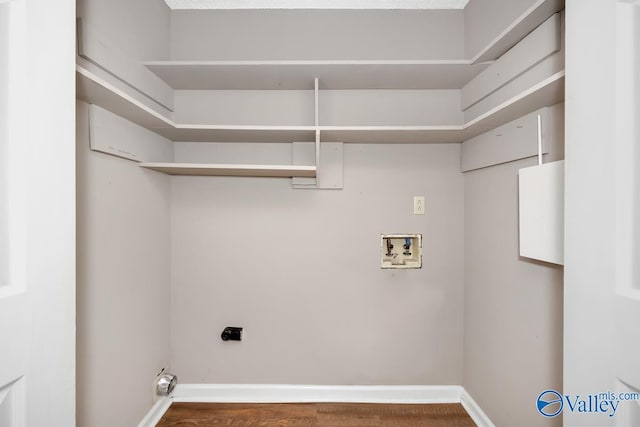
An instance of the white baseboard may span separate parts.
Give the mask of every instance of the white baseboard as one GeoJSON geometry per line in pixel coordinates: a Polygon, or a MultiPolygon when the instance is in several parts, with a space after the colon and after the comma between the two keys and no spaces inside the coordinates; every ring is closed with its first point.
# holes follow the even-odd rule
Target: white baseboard
{"type": "Polygon", "coordinates": [[[151,427],[155,425],[173,402],[264,403],[294,403],[317,402],[348,403],[393,403],[416,404],[445,403],[461,403],[478,427],[496,427],[462,386],[453,385],[433,386],[345,386],[323,385],[284,385],[262,384],[180,384],[175,387],[170,397],[166,397],[158,401],[137,427],[151,427]]]}
{"type": "Polygon", "coordinates": [[[376,403],[451,403],[460,402],[462,387],[458,386],[343,386],[321,385],[253,385],[231,384],[185,384],[176,386],[172,394],[173,400],[177,402],[221,402],[252,403],[323,402],[376,403]]]}
{"type": "Polygon", "coordinates": [[[171,405],[173,401],[171,397],[163,397],[158,400],[144,418],[142,419],[138,425],[138,427],[155,427],[165,413],[171,405]]]}
{"type": "Polygon", "coordinates": [[[493,423],[480,407],[465,389],[463,389],[460,398],[460,402],[464,408],[478,427],[496,427],[493,423]]]}

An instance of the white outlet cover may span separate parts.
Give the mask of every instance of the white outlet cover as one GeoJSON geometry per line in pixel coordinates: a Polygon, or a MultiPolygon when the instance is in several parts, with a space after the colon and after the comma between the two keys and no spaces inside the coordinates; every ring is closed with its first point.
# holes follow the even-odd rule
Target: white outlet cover
{"type": "Polygon", "coordinates": [[[414,206],[413,213],[416,215],[424,215],[425,213],[425,197],[423,196],[414,196],[413,201],[413,208],[414,206]]]}

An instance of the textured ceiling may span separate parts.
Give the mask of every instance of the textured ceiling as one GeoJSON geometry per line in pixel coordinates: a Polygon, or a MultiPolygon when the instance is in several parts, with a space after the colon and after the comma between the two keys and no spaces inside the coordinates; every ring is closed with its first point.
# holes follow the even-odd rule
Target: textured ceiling
{"type": "Polygon", "coordinates": [[[469,0],[164,0],[171,9],[463,9],[469,0]]]}

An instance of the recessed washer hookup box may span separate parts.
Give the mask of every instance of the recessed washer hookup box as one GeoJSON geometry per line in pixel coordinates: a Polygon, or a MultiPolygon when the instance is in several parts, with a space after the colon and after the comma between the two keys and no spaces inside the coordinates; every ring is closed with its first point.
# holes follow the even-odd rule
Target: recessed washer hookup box
{"type": "Polygon", "coordinates": [[[417,269],[422,268],[422,234],[383,234],[381,237],[381,268],[386,269],[417,269]]]}

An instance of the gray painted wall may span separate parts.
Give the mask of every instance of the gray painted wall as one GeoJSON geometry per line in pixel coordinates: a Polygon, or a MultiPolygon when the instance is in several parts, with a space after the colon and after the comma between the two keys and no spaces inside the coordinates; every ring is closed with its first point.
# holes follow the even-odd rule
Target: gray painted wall
{"type": "Polygon", "coordinates": [[[137,163],[89,150],[88,104],[78,101],[77,110],[77,389],[77,426],[135,426],[152,406],[151,384],[162,367],[169,367],[169,343],[170,249],[170,177],[138,168],[137,163]]]}
{"type": "MultiPolygon", "coordinates": [[[[570,394],[583,394],[601,391],[614,390],[616,350],[614,342],[600,339],[616,330],[614,305],[615,285],[615,151],[611,149],[615,130],[615,20],[616,2],[608,0],[568,0],[566,6],[567,81],[566,86],[566,149],[567,157],[565,183],[565,291],[564,392],[570,394]],[[584,31],[595,26],[599,31],[584,31]]],[[[574,414],[564,411],[564,425],[568,427],[589,427],[614,425],[615,417],[574,414]]]]}
{"type": "MultiPolygon", "coordinates": [[[[136,163],[89,151],[87,104],[80,102],[77,107],[78,123],[77,137],[78,263],[77,398],[77,426],[91,426],[136,425],[152,406],[151,384],[158,372],[169,364],[168,334],[169,326],[168,319],[160,314],[169,310],[169,178],[141,170],[136,163]]],[[[88,29],[103,42],[111,60],[125,61],[128,68],[139,59],[168,59],[170,49],[170,10],[162,0],[125,1],[77,0],[77,16],[83,19],[83,29],[88,29]]],[[[153,108],[159,107],[111,75],[86,61],[79,60],[83,65],[153,108]]],[[[100,64],[106,67],[118,67],[124,64],[100,64]]]]}
{"type": "MultiPolygon", "coordinates": [[[[460,145],[367,145],[345,144],[345,186],[343,191],[292,190],[290,180],[239,178],[175,177],[172,181],[172,224],[171,365],[185,383],[408,384],[460,384],[462,380],[463,182],[459,169],[460,145]],[[424,237],[424,264],[422,270],[386,271],[380,269],[380,233],[422,233],[424,237]],[[225,326],[243,326],[247,335],[242,343],[221,341],[220,334],[225,326]],[[413,195],[426,196],[427,215],[412,215],[413,195]]],[[[207,150],[206,144],[177,144],[176,161],[187,161],[207,150]]]]}
{"type": "Polygon", "coordinates": [[[80,20],[80,31],[78,35],[78,53],[89,56],[91,61],[79,56],[76,59],[77,63],[115,87],[131,96],[140,102],[164,115],[170,116],[173,99],[173,94],[169,87],[139,63],[144,60],[161,60],[170,58],[170,10],[163,0],[138,0],[133,2],[126,0],[77,0],[77,16],[80,20]]]}
{"type": "Polygon", "coordinates": [[[460,109],[460,90],[324,90],[319,93],[320,115],[320,125],[327,125],[419,125],[455,125],[464,123],[464,116],[460,109]]]}
{"type": "Polygon", "coordinates": [[[212,11],[176,10],[171,13],[172,34],[171,39],[171,55],[174,60],[262,60],[343,59],[347,60],[400,59],[464,59],[464,14],[462,10],[443,11],[385,10],[366,11],[344,10],[235,10],[212,11]]]}
{"type": "MultiPolygon", "coordinates": [[[[319,120],[321,125],[329,126],[352,125],[454,125],[463,123],[464,115],[460,108],[460,90],[321,90],[319,94],[319,120]]],[[[175,107],[174,120],[181,123],[204,124],[216,123],[250,125],[313,125],[315,117],[314,112],[314,91],[294,90],[177,90],[175,94],[175,107]]]]}
{"type": "Polygon", "coordinates": [[[517,18],[536,2],[533,0],[470,0],[464,9],[465,49],[466,57],[471,58],[475,56],[512,23],[517,18]]]}
{"type": "MultiPolygon", "coordinates": [[[[465,261],[464,332],[464,378],[463,385],[497,426],[560,426],[561,418],[545,419],[536,412],[535,402],[539,393],[549,388],[562,389],[562,268],[518,257],[518,169],[536,164],[537,159],[531,158],[464,173],[465,219],[465,236],[464,257],[465,261]]],[[[559,121],[550,128],[549,155],[545,155],[545,162],[562,158],[563,126],[563,103],[552,108],[553,116],[559,121]]]]}
{"type": "Polygon", "coordinates": [[[83,22],[111,45],[125,53],[130,57],[145,60],[153,60],[168,59],[170,42],[170,10],[162,0],[138,0],[133,2],[126,0],[112,0],[108,1],[92,0],[77,0],[77,16],[82,18],[83,22]]]}

